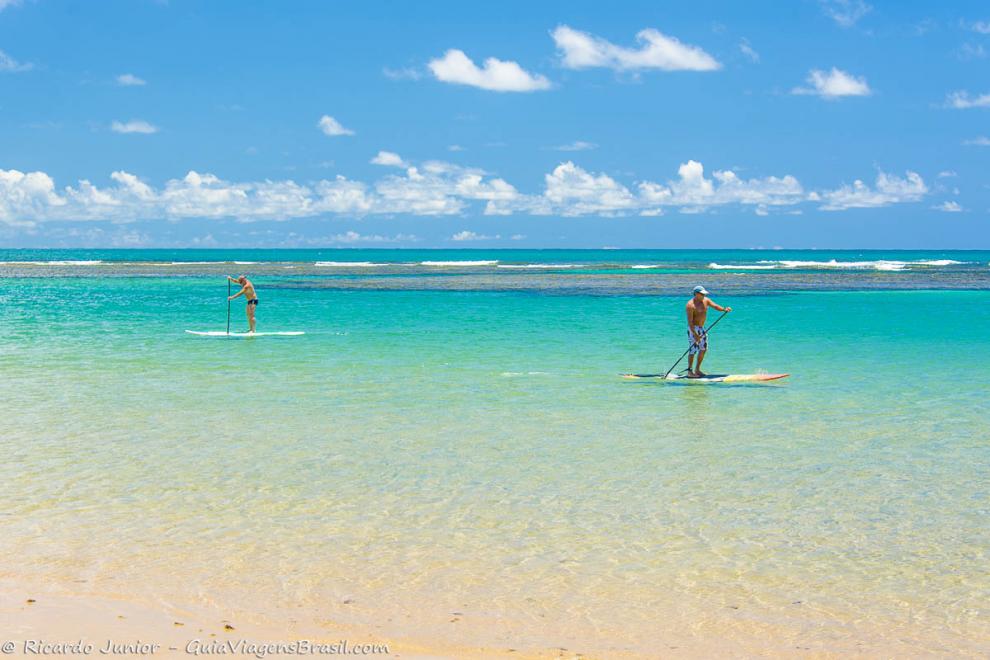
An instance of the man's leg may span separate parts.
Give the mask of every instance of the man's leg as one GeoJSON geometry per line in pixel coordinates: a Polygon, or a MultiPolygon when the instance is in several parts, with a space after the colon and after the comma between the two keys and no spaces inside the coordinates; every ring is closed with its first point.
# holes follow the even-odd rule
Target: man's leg
{"type": "Polygon", "coordinates": [[[693,373],[693,369],[692,367],[694,359],[694,355],[693,354],[689,354],[688,359],[688,365],[687,370],[689,374],[693,373]]]}
{"type": "Polygon", "coordinates": [[[256,321],[255,320],[255,305],[247,305],[247,314],[249,326],[249,332],[254,333],[256,321]]]}
{"type": "Polygon", "coordinates": [[[695,371],[696,376],[701,377],[706,375],[701,371],[701,365],[707,351],[703,350],[698,353],[697,365],[695,371]]]}

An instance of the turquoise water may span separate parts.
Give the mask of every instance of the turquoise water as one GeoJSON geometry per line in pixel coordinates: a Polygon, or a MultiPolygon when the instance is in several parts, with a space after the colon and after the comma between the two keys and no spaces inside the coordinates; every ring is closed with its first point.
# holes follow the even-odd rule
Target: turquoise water
{"type": "MultiPolygon", "coordinates": [[[[60,585],[67,591],[224,608],[275,622],[304,618],[365,626],[387,637],[512,647],[655,654],[659,639],[687,650],[710,644],[756,652],[818,651],[978,656],[990,643],[988,555],[990,314],[989,253],[522,252],[292,251],[279,252],[9,251],[0,254],[0,400],[3,404],[0,546],[6,575],[60,585]],[[773,386],[689,386],[621,380],[620,372],[664,371],[684,349],[683,284],[698,281],[735,311],[714,330],[707,369],[735,373],[790,372],[792,377],[773,386]],[[224,330],[227,286],[217,274],[245,268],[259,289],[259,330],[305,330],[304,337],[233,340],[192,337],[182,330],[224,330]],[[422,261],[498,261],[494,264],[421,266],[422,261]],[[387,264],[383,266],[314,266],[319,261],[387,264]],[[710,264],[774,268],[725,271],[710,264]],[[575,266],[498,270],[499,265],[575,266]]],[[[243,330],[243,302],[236,300],[231,329],[243,330]]]]}

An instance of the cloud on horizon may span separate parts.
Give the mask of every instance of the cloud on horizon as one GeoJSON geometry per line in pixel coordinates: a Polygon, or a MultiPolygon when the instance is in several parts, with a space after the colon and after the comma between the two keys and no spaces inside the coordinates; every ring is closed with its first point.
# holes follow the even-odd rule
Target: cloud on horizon
{"type": "Polygon", "coordinates": [[[854,181],[852,185],[844,185],[837,189],[819,195],[824,203],[820,208],[827,211],[838,211],[853,208],[874,208],[891,205],[895,203],[918,202],[928,193],[928,189],[921,176],[913,171],[907,171],[904,179],[880,171],[876,179],[875,186],[871,188],[860,180],[854,181]]]}
{"type": "MultiPolygon", "coordinates": [[[[680,166],[676,178],[666,182],[640,181],[629,187],[605,173],[590,172],[568,160],[544,176],[544,190],[536,194],[523,193],[504,180],[482,170],[431,160],[369,183],[339,177],[301,184],[291,180],[273,181],[229,182],[209,173],[189,172],[184,178],[168,180],[158,189],[125,171],[111,173],[112,186],[99,187],[86,180],[60,188],[47,173],[0,170],[0,226],[27,227],[50,221],[107,221],[117,223],[156,220],[228,218],[243,222],[300,218],[379,215],[446,216],[480,211],[486,215],[587,216],[662,215],[667,208],[690,214],[724,206],[752,207],[760,214],[810,203],[825,211],[879,207],[922,200],[929,190],[920,175],[909,170],[903,178],[880,171],[872,187],[859,180],[835,189],[808,192],[793,175],[743,179],[731,170],[716,170],[708,177],[701,162],[690,160],[680,166]]],[[[405,164],[397,154],[381,151],[392,164],[392,157],[405,164]]]]}
{"type": "Polygon", "coordinates": [[[460,242],[482,241],[497,240],[501,238],[500,234],[494,236],[478,234],[472,231],[467,230],[463,230],[450,237],[450,240],[460,242]]]}

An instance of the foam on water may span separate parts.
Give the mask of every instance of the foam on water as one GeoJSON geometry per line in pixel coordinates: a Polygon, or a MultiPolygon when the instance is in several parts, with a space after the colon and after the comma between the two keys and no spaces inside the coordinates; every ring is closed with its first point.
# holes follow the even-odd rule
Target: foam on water
{"type": "Polygon", "coordinates": [[[101,265],[105,262],[101,260],[59,260],[37,261],[23,261],[12,260],[0,262],[0,263],[10,265],[20,265],[33,266],[37,265],[44,266],[90,266],[101,265]]]}
{"type": "Polygon", "coordinates": [[[319,261],[314,264],[315,266],[320,267],[370,268],[390,266],[394,264],[378,263],[363,261],[346,262],[334,261],[319,261]]]}
{"type": "Polygon", "coordinates": [[[778,266],[772,265],[748,264],[735,265],[729,264],[719,264],[713,262],[708,265],[708,268],[719,270],[773,270],[778,266]]]}
{"type": "Polygon", "coordinates": [[[564,264],[546,263],[544,264],[498,264],[496,267],[506,269],[559,269],[580,268],[585,266],[578,264],[564,264]]]}
{"type": "Polygon", "coordinates": [[[419,265],[435,267],[461,267],[465,266],[469,267],[476,266],[491,266],[496,265],[500,262],[497,260],[489,260],[461,261],[454,260],[452,261],[421,261],[419,265]]]}
{"type": "MultiPolygon", "coordinates": [[[[910,266],[927,266],[931,267],[957,265],[963,264],[964,262],[948,259],[908,261],[887,260],[853,261],[844,262],[833,259],[828,261],[782,260],[761,260],[758,264],[764,264],[766,268],[774,268],[779,266],[785,268],[812,268],[835,269],[872,269],[886,271],[896,271],[903,270],[910,266]]],[[[731,268],[735,269],[758,268],[760,266],[748,265],[738,265],[722,266],[712,263],[709,267],[716,268],[731,268]]]]}

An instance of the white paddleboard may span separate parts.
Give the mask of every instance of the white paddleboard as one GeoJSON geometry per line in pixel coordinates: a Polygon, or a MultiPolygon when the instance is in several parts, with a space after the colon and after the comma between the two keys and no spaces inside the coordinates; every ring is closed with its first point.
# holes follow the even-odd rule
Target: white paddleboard
{"type": "Polygon", "coordinates": [[[751,383],[772,381],[786,378],[790,374],[710,374],[703,377],[693,378],[677,374],[671,374],[665,378],[664,374],[621,374],[624,379],[647,379],[690,384],[733,383],[751,383]]]}
{"type": "Polygon", "coordinates": [[[250,338],[268,336],[300,336],[306,334],[302,331],[263,332],[249,333],[240,333],[234,332],[228,333],[224,331],[201,331],[185,330],[186,333],[198,336],[210,337],[233,338],[250,338]]]}

